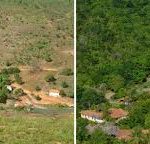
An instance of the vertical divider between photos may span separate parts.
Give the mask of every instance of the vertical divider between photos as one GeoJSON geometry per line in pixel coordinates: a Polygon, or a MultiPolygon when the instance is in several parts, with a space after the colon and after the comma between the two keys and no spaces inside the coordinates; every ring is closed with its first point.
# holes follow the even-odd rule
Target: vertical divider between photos
{"type": "Polygon", "coordinates": [[[76,144],[76,0],[74,0],[74,144],[76,144]]]}

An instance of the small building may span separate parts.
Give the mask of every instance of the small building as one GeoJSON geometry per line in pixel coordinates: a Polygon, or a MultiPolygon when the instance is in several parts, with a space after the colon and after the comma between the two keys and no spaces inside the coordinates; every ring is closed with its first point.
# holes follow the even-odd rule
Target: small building
{"type": "Polygon", "coordinates": [[[133,131],[131,130],[123,129],[122,129],[118,130],[118,132],[116,134],[116,138],[118,139],[128,141],[126,140],[131,140],[133,135],[133,131]]]}
{"type": "Polygon", "coordinates": [[[93,110],[83,110],[85,111],[81,111],[81,117],[85,119],[87,119],[91,121],[99,123],[103,123],[104,122],[103,117],[103,113],[101,112],[97,112],[93,110]]]}
{"type": "Polygon", "coordinates": [[[128,112],[120,108],[111,108],[110,110],[109,108],[109,113],[111,117],[115,119],[126,118],[126,117],[128,114],[128,112]]]}
{"type": "Polygon", "coordinates": [[[56,97],[60,97],[60,91],[56,89],[51,89],[49,92],[49,96],[56,97]]]}
{"type": "Polygon", "coordinates": [[[6,86],[7,88],[10,92],[13,91],[13,88],[9,85],[6,86]]]}

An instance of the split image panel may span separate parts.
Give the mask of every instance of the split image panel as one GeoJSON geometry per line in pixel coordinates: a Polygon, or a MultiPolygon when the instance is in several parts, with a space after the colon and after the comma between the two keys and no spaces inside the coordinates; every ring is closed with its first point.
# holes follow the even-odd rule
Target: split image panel
{"type": "Polygon", "coordinates": [[[0,143],[5,144],[56,144],[60,143],[67,144],[73,144],[74,137],[73,102],[73,49],[73,1],[59,0],[1,0],[0,3],[0,143]]]}
{"type": "Polygon", "coordinates": [[[150,144],[150,93],[149,77],[150,71],[150,1],[146,0],[138,0],[140,1],[132,0],[93,0],[85,1],[77,0],[77,133],[77,144],[141,144],[150,144]]]}

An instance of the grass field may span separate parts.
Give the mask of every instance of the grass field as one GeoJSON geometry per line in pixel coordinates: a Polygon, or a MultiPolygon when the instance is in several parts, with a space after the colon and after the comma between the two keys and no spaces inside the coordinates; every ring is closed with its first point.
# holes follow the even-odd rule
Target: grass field
{"type": "Polygon", "coordinates": [[[68,114],[55,117],[39,115],[37,114],[31,114],[23,112],[0,112],[0,143],[5,144],[73,144],[73,116],[72,114],[68,114]]]}

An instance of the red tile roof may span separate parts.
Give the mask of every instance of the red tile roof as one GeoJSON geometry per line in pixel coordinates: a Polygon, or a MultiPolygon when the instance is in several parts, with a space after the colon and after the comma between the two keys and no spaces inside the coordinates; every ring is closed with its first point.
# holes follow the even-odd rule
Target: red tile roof
{"type": "Polygon", "coordinates": [[[109,108],[109,112],[111,117],[116,119],[119,118],[124,117],[128,115],[128,112],[120,108],[119,109],[115,108],[111,108],[110,110],[109,108]]]}
{"type": "Polygon", "coordinates": [[[120,131],[119,129],[116,135],[117,138],[121,140],[128,140],[132,139],[132,135],[133,131],[131,130],[124,129],[120,129],[120,131]]]}

